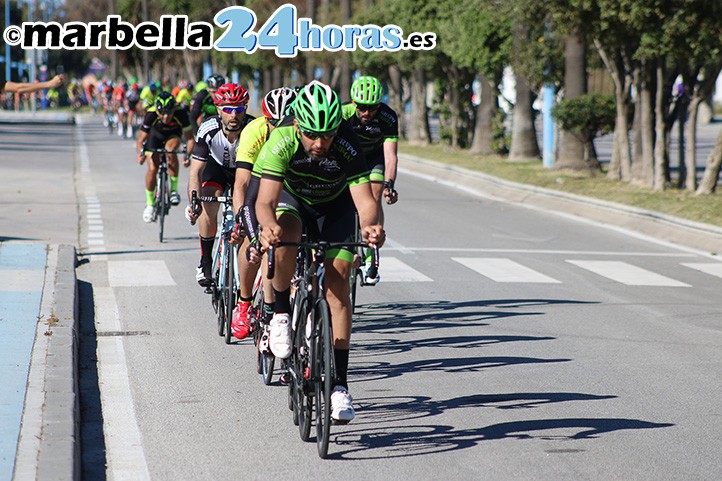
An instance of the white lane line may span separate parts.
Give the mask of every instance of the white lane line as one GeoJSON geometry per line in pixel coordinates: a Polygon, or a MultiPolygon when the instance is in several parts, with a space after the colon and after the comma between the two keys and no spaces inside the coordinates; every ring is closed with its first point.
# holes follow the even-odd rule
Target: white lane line
{"type": "Polygon", "coordinates": [[[390,238],[387,238],[385,244],[389,248],[396,250],[403,254],[413,254],[413,250],[408,248],[394,240],[390,238]]]}
{"type": "Polygon", "coordinates": [[[623,284],[633,286],[683,287],[691,287],[690,285],[647,270],[621,261],[599,261],[565,260],[567,262],[602,276],[623,284]]]}
{"type": "Polygon", "coordinates": [[[496,282],[505,283],[561,283],[559,281],[509,259],[501,258],[464,258],[454,257],[451,259],[457,262],[496,282]]]}
{"type": "Polygon", "coordinates": [[[176,285],[164,261],[108,261],[108,275],[110,286],[115,287],[152,286],[172,286],[176,285]]]}
{"type": "Polygon", "coordinates": [[[718,263],[682,263],[682,265],[702,272],[710,275],[722,278],[722,263],[716,262],[718,263]]]}
{"type": "Polygon", "coordinates": [[[384,283],[389,282],[432,282],[433,280],[425,275],[396,258],[382,256],[380,261],[379,272],[384,283]]]}
{"type": "MultiPolygon", "coordinates": [[[[151,480],[134,409],[122,337],[98,336],[97,343],[98,371],[103,419],[107,461],[107,472],[112,473],[111,479],[115,481],[128,480],[151,480]]],[[[96,331],[121,331],[121,325],[118,306],[112,288],[98,287],[94,289],[96,321],[96,331]]]]}
{"type": "MultiPolygon", "coordinates": [[[[455,252],[516,254],[514,253],[533,254],[572,255],[624,256],[645,257],[698,257],[698,254],[686,253],[653,253],[647,252],[593,251],[559,250],[523,249],[483,248],[475,248],[433,247],[403,247],[404,253],[425,252],[455,252]]],[[[386,250],[401,250],[396,243],[390,242],[387,238],[387,244],[384,245],[382,252],[386,250]]]]}

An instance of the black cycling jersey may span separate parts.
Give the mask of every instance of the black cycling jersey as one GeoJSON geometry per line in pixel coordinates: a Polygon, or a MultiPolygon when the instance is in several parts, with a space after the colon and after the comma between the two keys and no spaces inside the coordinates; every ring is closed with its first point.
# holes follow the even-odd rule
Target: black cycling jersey
{"type": "Polygon", "coordinates": [[[191,101],[190,118],[194,136],[199,128],[198,119],[202,115],[201,123],[209,117],[217,114],[217,110],[211,95],[207,89],[203,89],[196,94],[191,101]]]}

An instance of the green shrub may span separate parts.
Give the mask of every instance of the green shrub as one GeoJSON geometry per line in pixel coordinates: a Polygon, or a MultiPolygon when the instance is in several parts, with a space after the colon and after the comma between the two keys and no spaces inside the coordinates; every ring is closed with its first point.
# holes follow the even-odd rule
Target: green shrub
{"type": "Polygon", "coordinates": [[[613,131],[616,113],[614,97],[600,94],[586,94],[575,98],[562,100],[553,108],[552,115],[560,123],[562,128],[571,132],[584,142],[590,142],[598,135],[603,135],[613,131]]]}

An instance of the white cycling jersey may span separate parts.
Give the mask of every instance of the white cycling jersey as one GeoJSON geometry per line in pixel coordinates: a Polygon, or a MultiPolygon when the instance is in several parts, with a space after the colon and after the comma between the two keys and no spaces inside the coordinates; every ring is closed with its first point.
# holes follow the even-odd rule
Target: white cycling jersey
{"type": "MultiPolygon", "coordinates": [[[[212,159],[221,166],[231,169],[235,169],[236,165],[235,158],[238,145],[238,137],[234,143],[229,142],[222,129],[222,125],[218,116],[212,116],[205,120],[199,128],[195,139],[196,143],[190,158],[206,162],[212,159]]],[[[242,129],[255,118],[246,114],[242,129]]]]}

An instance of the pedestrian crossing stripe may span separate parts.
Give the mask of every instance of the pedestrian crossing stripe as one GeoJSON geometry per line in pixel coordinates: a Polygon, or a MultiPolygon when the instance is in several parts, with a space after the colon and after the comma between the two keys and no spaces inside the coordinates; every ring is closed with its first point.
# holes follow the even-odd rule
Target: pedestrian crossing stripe
{"type": "Polygon", "coordinates": [[[635,286],[674,287],[691,287],[690,285],[627,263],[619,261],[599,261],[565,260],[569,263],[607,278],[626,285],[635,286]]]}
{"type": "Polygon", "coordinates": [[[396,258],[383,256],[380,261],[379,272],[383,283],[390,282],[432,282],[433,280],[405,263],[396,258]]]}
{"type": "Polygon", "coordinates": [[[164,286],[172,286],[176,285],[164,261],[158,261],[149,260],[147,261],[108,261],[108,280],[111,287],[164,286]]]}
{"type": "Polygon", "coordinates": [[[702,272],[710,275],[722,278],[722,263],[718,262],[713,263],[682,263],[682,265],[702,272]]]}
{"type": "Polygon", "coordinates": [[[507,283],[560,283],[560,281],[540,273],[509,259],[501,258],[466,258],[452,257],[453,260],[496,282],[507,283]]]}

